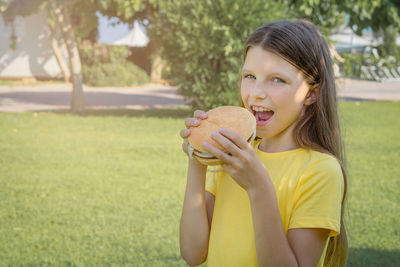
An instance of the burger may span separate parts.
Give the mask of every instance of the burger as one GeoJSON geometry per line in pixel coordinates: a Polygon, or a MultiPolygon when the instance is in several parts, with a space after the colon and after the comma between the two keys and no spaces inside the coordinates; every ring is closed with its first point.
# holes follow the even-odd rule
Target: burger
{"type": "Polygon", "coordinates": [[[206,142],[211,144],[222,151],[227,152],[224,148],[211,137],[212,132],[218,132],[222,128],[230,129],[241,136],[250,143],[256,138],[256,121],[255,117],[251,112],[244,108],[235,106],[221,106],[207,112],[207,118],[201,121],[199,126],[189,128],[191,132],[188,138],[188,154],[191,159],[195,158],[202,164],[211,166],[215,165],[219,165],[223,162],[214,155],[208,152],[203,148],[202,143],[206,142]]]}

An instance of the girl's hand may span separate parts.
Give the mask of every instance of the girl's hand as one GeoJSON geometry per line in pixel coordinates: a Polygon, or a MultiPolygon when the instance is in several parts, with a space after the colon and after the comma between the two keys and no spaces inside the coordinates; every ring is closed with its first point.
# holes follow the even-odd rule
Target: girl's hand
{"type": "Polygon", "coordinates": [[[207,118],[207,113],[203,111],[199,110],[196,110],[194,113],[194,117],[192,118],[187,118],[185,121],[185,123],[186,129],[184,129],[180,131],[180,135],[183,139],[182,149],[188,156],[188,139],[187,139],[190,134],[190,132],[189,128],[191,127],[195,127],[200,125],[201,121],[202,120],[207,118]]]}
{"type": "Polygon", "coordinates": [[[244,139],[236,133],[228,129],[220,129],[220,131],[212,133],[212,138],[228,151],[224,152],[209,143],[203,143],[203,147],[218,158],[223,162],[222,166],[230,176],[234,178],[239,185],[247,191],[258,188],[260,185],[265,184],[266,180],[269,176],[267,171],[259,159],[253,147],[244,139]]]}

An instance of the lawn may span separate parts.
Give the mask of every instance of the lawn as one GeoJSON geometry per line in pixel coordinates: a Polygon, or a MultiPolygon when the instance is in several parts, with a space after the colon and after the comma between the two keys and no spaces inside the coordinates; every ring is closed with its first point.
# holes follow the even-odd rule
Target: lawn
{"type": "MultiPolygon", "coordinates": [[[[94,266],[128,265],[133,266],[186,266],[179,256],[178,228],[185,183],[186,159],[182,152],[179,131],[183,126],[183,119],[191,114],[188,110],[152,110],[148,111],[96,111],[80,116],[63,113],[0,113],[0,265],[9,266],[19,265],[94,266]]],[[[340,105],[342,115],[348,160],[349,188],[346,217],[350,247],[349,266],[400,266],[399,218],[400,136],[400,103],[382,102],[345,102],[340,105]]]]}

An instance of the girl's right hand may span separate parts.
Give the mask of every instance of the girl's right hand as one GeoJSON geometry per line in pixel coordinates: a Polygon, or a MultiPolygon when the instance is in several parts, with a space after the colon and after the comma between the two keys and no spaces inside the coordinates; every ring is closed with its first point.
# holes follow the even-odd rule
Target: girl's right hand
{"type": "Polygon", "coordinates": [[[200,125],[201,121],[202,120],[207,118],[207,113],[201,110],[196,110],[194,113],[194,117],[185,119],[185,123],[186,129],[184,129],[180,131],[180,135],[183,139],[182,150],[188,155],[188,138],[190,134],[190,132],[189,128],[191,127],[195,127],[200,125]]]}

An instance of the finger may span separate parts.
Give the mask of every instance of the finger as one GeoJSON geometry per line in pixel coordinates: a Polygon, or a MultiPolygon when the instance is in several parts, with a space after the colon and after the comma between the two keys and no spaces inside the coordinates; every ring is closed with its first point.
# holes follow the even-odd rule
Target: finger
{"type": "Polygon", "coordinates": [[[248,148],[248,142],[241,136],[237,133],[229,129],[223,128],[222,127],[219,131],[220,134],[230,140],[240,149],[244,149],[248,148]]]}
{"type": "Polygon", "coordinates": [[[211,136],[217,142],[223,147],[224,147],[227,152],[234,156],[239,156],[241,152],[239,147],[231,140],[220,133],[218,132],[213,132],[211,136]]]}
{"type": "Polygon", "coordinates": [[[200,120],[196,118],[187,118],[185,121],[185,125],[187,128],[194,127],[200,125],[200,120]]]}
{"type": "Polygon", "coordinates": [[[196,110],[194,113],[194,117],[200,119],[205,119],[209,116],[208,115],[205,111],[200,110],[196,110]]]}
{"type": "Polygon", "coordinates": [[[232,156],[225,152],[206,142],[203,142],[203,148],[210,153],[211,153],[224,162],[230,164],[234,161],[233,160],[232,156]]]}
{"type": "Polygon", "coordinates": [[[231,164],[224,163],[224,164],[221,165],[221,166],[226,172],[230,174],[231,173],[233,172],[233,169],[231,164]]]}
{"type": "Polygon", "coordinates": [[[183,137],[184,139],[188,137],[190,134],[190,130],[188,129],[184,129],[180,131],[180,135],[182,139],[183,137]]]}
{"type": "Polygon", "coordinates": [[[182,149],[187,155],[188,153],[188,148],[187,144],[183,143],[182,145],[182,149]]]}
{"type": "Polygon", "coordinates": [[[185,137],[182,144],[182,148],[185,153],[188,154],[188,145],[189,145],[187,137],[186,139],[185,137]]]}

